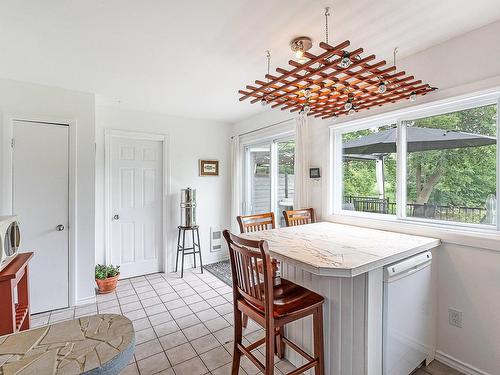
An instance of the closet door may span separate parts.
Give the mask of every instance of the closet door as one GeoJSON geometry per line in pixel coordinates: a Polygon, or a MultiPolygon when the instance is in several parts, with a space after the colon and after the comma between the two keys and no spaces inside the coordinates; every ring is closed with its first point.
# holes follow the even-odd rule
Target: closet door
{"type": "Polygon", "coordinates": [[[31,313],[35,313],[68,307],[69,303],[69,230],[68,226],[69,208],[69,179],[68,175],[69,159],[69,127],[65,125],[18,121],[13,122],[13,213],[19,216],[21,235],[21,251],[31,251],[35,253],[30,263],[30,291],[31,313]]]}

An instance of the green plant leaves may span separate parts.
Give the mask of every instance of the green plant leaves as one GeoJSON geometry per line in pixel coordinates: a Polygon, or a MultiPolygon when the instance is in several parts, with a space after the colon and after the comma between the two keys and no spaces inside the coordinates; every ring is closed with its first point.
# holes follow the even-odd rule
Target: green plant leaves
{"type": "Polygon", "coordinates": [[[108,266],[99,264],[95,266],[95,279],[103,280],[109,277],[113,277],[119,274],[119,270],[120,266],[116,266],[110,265],[108,266]]]}

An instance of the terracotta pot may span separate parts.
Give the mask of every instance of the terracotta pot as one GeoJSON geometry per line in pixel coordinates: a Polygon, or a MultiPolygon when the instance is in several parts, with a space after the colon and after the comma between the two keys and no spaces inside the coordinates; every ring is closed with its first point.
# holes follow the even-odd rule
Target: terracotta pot
{"type": "Polygon", "coordinates": [[[104,294],[112,292],[116,289],[117,282],[119,278],[120,274],[115,275],[117,276],[107,278],[102,280],[100,279],[96,279],[96,281],[98,288],[99,294],[104,294]]]}

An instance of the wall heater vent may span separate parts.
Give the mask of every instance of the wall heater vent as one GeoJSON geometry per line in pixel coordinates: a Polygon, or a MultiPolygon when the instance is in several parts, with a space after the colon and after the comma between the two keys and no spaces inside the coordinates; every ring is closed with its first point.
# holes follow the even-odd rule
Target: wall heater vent
{"type": "Polygon", "coordinates": [[[211,237],[210,238],[210,251],[213,252],[221,251],[222,249],[222,233],[219,227],[211,227],[210,230],[211,237]]]}

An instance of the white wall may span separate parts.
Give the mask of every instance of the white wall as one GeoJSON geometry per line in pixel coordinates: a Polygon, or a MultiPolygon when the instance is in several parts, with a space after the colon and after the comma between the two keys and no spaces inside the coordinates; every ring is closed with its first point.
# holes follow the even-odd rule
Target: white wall
{"type": "MultiPolygon", "coordinates": [[[[170,169],[170,193],[167,200],[168,232],[168,269],[173,270],[175,266],[175,250],[180,211],[180,189],[188,187],[197,189],[197,222],[200,227],[200,232],[203,261],[207,264],[227,257],[227,250],[210,253],[210,226],[215,226],[222,230],[228,227],[230,203],[229,184],[230,175],[229,164],[229,137],[231,125],[209,121],[194,120],[166,115],[138,111],[116,107],[98,105],[96,109],[96,139],[97,143],[96,164],[96,263],[104,262],[105,251],[104,244],[104,135],[105,129],[112,129],[167,134],[169,138],[168,162],[170,169]],[[198,171],[198,159],[218,159],[220,167],[219,177],[200,177],[198,171]]],[[[191,256],[185,259],[190,264],[191,256]]]]}
{"type": "MultiPolygon", "coordinates": [[[[458,367],[463,363],[462,369],[474,373],[474,368],[489,374],[500,375],[500,325],[498,321],[498,311],[500,311],[500,244],[497,251],[482,249],[479,239],[476,246],[461,246],[456,244],[446,243],[437,249],[438,289],[438,354],[441,360],[448,360],[458,367]],[[448,325],[448,307],[463,311],[463,329],[448,325]]],[[[500,45],[497,40],[500,33],[500,21],[448,41],[400,61],[397,66],[440,89],[435,93],[419,98],[417,104],[455,96],[470,92],[500,87],[500,45]]],[[[335,122],[310,118],[310,167],[322,167],[324,177],[328,167],[329,139],[328,127],[335,122]]],[[[235,124],[233,135],[293,118],[293,114],[277,110],[268,110],[258,115],[235,124]]],[[[309,181],[309,203],[321,215],[325,210],[325,199],[327,192],[326,179],[322,178],[319,182],[309,181]]],[[[409,106],[413,103],[405,102],[386,106],[339,119],[337,123],[409,106]]]]}
{"type": "Polygon", "coordinates": [[[438,273],[438,358],[445,361],[447,356],[452,356],[451,360],[455,359],[492,375],[500,375],[500,325],[499,321],[500,301],[500,251],[494,251],[445,243],[436,251],[437,257],[438,273]],[[448,324],[448,308],[452,308],[463,312],[463,328],[458,328],[448,324]]]}
{"type": "Polygon", "coordinates": [[[10,149],[10,137],[4,136],[11,125],[5,123],[11,115],[21,118],[28,116],[32,118],[75,121],[77,130],[77,148],[76,215],[77,219],[76,228],[76,272],[75,279],[77,280],[76,301],[80,301],[94,296],[94,175],[95,171],[94,154],[95,127],[94,120],[94,95],[34,84],[0,79],[0,143],[1,147],[0,160],[0,175],[3,179],[0,183],[0,214],[10,214],[12,198],[10,189],[4,175],[4,171],[8,169],[10,149]]]}

